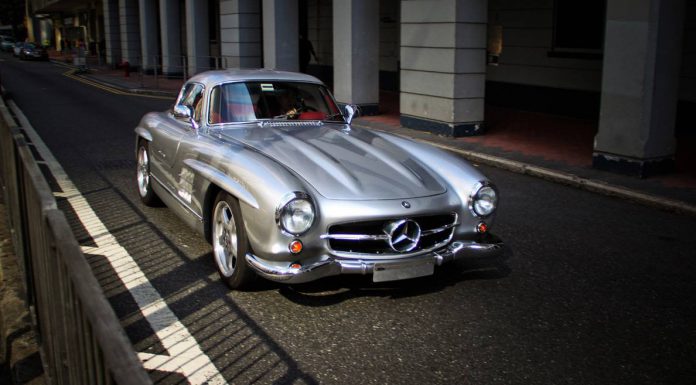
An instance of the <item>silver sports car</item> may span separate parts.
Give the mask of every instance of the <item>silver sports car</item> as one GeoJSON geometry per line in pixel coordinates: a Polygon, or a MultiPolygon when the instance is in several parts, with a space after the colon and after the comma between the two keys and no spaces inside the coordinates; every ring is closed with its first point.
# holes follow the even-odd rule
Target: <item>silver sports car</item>
{"type": "Polygon", "coordinates": [[[147,205],[163,203],[212,243],[215,262],[224,281],[232,288],[241,288],[257,275],[276,281],[299,283],[337,274],[371,274],[374,282],[406,279],[433,274],[435,267],[459,258],[496,259],[502,255],[502,243],[489,232],[498,201],[498,193],[489,180],[465,161],[439,149],[389,134],[350,126],[356,107],[339,108],[326,86],[314,77],[302,74],[265,70],[227,70],[202,73],[185,82],[171,111],[147,113],[136,127],[137,186],[141,200],[147,205]]]}

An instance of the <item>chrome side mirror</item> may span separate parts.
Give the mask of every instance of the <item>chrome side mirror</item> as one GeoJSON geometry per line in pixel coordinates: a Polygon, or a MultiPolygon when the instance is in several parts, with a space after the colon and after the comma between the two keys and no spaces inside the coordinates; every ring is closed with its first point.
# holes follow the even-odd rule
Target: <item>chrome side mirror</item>
{"type": "Polygon", "coordinates": [[[195,121],[193,117],[192,108],[183,104],[179,104],[174,107],[173,114],[176,119],[184,121],[188,121],[191,125],[193,131],[198,133],[199,128],[199,124],[195,121]]]}
{"type": "Polygon", "coordinates": [[[351,124],[353,118],[357,115],[358,111],[358,106],[356,105],[346,105],[345,108],[345,114],[344,116],[347,124],[351,124]]]}
{"type": "Polygon", "coordinates": [[[174,107],[173,114],[176,119],[187,121],[188,120],[192,117],[192,113],[191,108],[182,104],[179,104],[174,107]]]}

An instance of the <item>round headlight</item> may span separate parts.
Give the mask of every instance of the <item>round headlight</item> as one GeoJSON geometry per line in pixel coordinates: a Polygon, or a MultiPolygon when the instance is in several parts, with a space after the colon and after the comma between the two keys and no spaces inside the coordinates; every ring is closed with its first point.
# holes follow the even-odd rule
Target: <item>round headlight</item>
{"type": "Polygon", "coordinates": [[[311,226],[314,220],[314,209],[312,204],[309,200],[301,198],[297,198],[288,202],[280,209],[279,218],[279,224],[283,230],[294,235],[298,235],[307,231],[311,226]]]}
{"type": "Polygon", "coordinates": [[[496,191],[491,185],[485,184],[481,184],[480,186],[472,196],[471,203],[471,209],[475,215],[483,217],[491,215],[496,209],[498,197],[496,191]]]}

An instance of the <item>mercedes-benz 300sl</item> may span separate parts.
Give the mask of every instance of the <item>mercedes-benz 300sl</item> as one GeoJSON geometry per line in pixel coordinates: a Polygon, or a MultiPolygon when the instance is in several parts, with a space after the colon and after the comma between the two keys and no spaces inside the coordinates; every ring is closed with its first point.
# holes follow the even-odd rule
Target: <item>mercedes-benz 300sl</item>
{"type": "Polygon", "coordinates": [[[370,274],[375,282],[414,278],[433,274],[435,267],[457,259],[499,259],[503,253],[502,242],[490,232],[498,201],[498,190],[482,173],[461,158],[431,146],[387,133],[352,126],[356,106],[339,107],[324,83],[309,75],[267,70],[226,70],[202,73],[185,82],[171,110],[146,114],[136,128],[137,188],[142,202],[152,206],[162,201],[184,221],[212,243],[212,253],[222,279],[232,288],[242,288],[258,275],[277,282],[300,283],[340,274],[370,274]]]}

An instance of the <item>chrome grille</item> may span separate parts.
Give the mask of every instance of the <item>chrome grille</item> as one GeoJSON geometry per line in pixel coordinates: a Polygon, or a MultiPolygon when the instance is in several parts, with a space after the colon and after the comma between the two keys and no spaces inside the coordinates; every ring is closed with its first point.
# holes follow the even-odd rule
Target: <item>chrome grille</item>
{"type": "MultiPolygon", "coordinates": [[[[330,248],[337,252],[364,254],[393,254],[398,253],[389,245],[389,236],[385,230],[388,224],[401,219],[400,217],[390,219],[340,224],[331,226],[328,233],[322,237],[328,239],[330,248]]],[[[408,218],[420,226],[421,234],[417,246],[412,252],[434,249],[441,247],[448,243],[457,224],[457,217],[455,213],[446,214],[412,217],[408,218]]]]}

